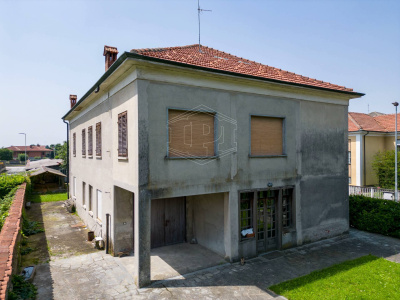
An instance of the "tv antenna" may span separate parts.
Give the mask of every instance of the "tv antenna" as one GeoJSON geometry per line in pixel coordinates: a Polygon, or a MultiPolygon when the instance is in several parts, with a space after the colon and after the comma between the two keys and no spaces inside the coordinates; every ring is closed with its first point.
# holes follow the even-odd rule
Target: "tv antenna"
{"type": "Polygon", "coordinates": [[[200,26],[200,16],[201,12],[205,11],[210,12],[212,12],[212,10],[208,10],[202,9],[200,7],[199,1],[201,0],[198,0],[198,19],[199,35],[199,51],[201,54],[201,44],[200,39],[201,35],[200,26]]]}

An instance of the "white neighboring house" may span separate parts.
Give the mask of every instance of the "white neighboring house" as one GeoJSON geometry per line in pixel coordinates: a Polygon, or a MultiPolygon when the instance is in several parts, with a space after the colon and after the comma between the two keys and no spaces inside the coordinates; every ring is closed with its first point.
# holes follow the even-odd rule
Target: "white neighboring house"
{"type": "Polygon", "coordinates": [[[105,46],[106,72],[81,99],[71,94],[71,108],[62,119],[69,121],[70,173],[71,193],[76,202],[78,214],[97,235],[109,240],[109,245],[113,254],[122,251],[135,251],[135,278],[140,288],[150,283],[150,249],[197,239],[198,243],[232,261],[273,250],[287,248],[348,232],[347,116],[349,100],[363,95],[348,88],[312,79],[244,59],[204,46],[192,45],[182,47],[131,50],[123,53],[117,60],[117,48],[105,46]]]}

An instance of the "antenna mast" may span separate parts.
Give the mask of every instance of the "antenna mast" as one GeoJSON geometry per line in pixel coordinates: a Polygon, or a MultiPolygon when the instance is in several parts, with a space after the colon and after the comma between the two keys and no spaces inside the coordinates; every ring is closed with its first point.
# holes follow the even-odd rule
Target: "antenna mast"
{"type": "Polygon", "coordinates": [[[200,32],[200,16],[201,12],[205,11],[210,12],[213,10],[205,10],[200,8],[199,0],[198,1],[198,20],[199,36],[199,53],[201,53],[201,48],[200,35],[201,37],[200,32]]]}

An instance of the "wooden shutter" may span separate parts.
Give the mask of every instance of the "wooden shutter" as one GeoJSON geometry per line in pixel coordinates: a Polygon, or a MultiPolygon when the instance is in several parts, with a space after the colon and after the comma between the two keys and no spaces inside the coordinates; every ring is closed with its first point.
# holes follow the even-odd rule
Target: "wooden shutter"
{"type": "Polygon", "coordinates": [[[102,149],[101,134],[101,122],[98,122],[96,125],[96,156],[101,156],[102,154],[101,147],[102,149]]]}
{"type": "Polygon", "coordinates": [[[270,155],[283,155],[283,118],[266,117],[252,116],[251,119],[251,155],[257,156],[270,155]]]}
{"type": "Polygon", "coordinates": [[[124,112],[118,115],[118,156],[123,157],[127,157],[128,155],[128,151],[127,132],[127,111],[124,112]]]}
{"type": "Polygon", "coordinates": [[[83,129],[82,132],[82,155],[86,155],[86,142],[85,129],[83,129]]]}
{"type": "Polygon", "coordinates": [[[93,142],[92,129],[93,129],[91,125],[89,128],[88,126],[88,155],[91,156],[93,155],[93,142]]]}
{"type": "Polygon", "coordinates": [[[214,129],[214,122],[215,114],[206,112],[185,111],[175,110],[169,110],[168,117],[168,131],[169,145],[168,153],[169,157],[210,157],[215,155],[214,142],[215,144],[214,129]]]}
{"type": "Polygon", "coordinates": [[[73,133],[73,155],[76,156],[76,133],[73,133]]]}

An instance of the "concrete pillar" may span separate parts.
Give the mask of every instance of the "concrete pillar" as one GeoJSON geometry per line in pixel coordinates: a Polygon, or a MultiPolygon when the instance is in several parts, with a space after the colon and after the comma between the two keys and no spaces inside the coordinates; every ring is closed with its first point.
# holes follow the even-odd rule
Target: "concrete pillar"
{"type": "Polygon", "coordinates": [[[134,275],[135,283],[139,289],[150,284],[151,282],[151,266],[150,262],[151,240],[151,200],[147,191],[148,190],[142,190],[135,194],[134,205],[134,219],[135,224],[134,245],[135,264],[134,265],[134,275]]]}
{"type": "Polygon", "coordinates": [[[239,215],[238,192],[235,190],[224,193],[224,234],[225,254],[226,258],[231,262],[239,260],[239,237],[238,233],[239,229],[239,215]]]}

